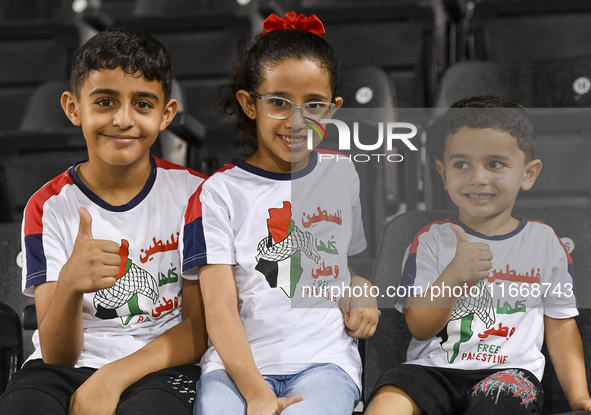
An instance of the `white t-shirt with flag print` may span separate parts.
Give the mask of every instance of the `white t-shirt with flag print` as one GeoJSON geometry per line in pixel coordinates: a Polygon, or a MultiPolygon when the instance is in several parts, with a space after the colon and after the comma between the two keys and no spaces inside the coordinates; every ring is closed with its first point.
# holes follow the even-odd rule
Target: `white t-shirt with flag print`
{"type": "MultiPolygon", "coordinates": [[[[346,334],[342,312],[339,307],[340,295],[330,287],[350,287],[351,280],[346,257],[364,251],[366,244],[361,219],[358,176],[350,161],[320,160],[314,150],[311,163],[302,170],[292,174],[270,173],[237,159],[209,178],[195,196],[199,202],[193,212],[188,212],[183,239],[183,270],[189,279],[199,264],[233,264],[239,298],[240,316],[258,368],[263,375],[285,375],[298,373],[315,364],[334,363],[346,371],[360,388],[361,363],[355,340],[346,334]]],[[[202,374],[225,367],[211,343],[201,362],[202,374]]]]}
{"type": "MultiPolygon", "coordinates": [[[[114,287],[83,295],[83,308],[84,346],[76,367],[83,366],[97,368],[133,353],[181,321],[181,293],[182,283],[179,249],[181,228],[188,201],[206,177],[194,171],[151,156],[151,175],[141,192],[125,206],[111,206],[91,192],[79,178],[75,166],[49,182],[32,197],[25,208],[23,226],[23,293],[32,296],[35,285],[58,280],[60,271],[71,255],[79,228],[79,207],[86,207],[92,218],[92,238],[114,241],[120,245],[120,271],[114,287]]],[[[36,349],[28,360],[42,358],[38,334],[36,330],[32,339],[36,349]]]]}
{"type": "MultiPolygon", "coordinates": [[[[488,244],[493,255],[492,266],[488,278],[478,282],[460,297],[446,327],[434,338],[424,341],[412,339],[407,352],[407,363],[428,366],[470,370],[512,368],[522,368],[530,371],[541,381],[545,360],[541,351],[544,335],[544,315],[559,319],[577,316],[572,259],[560,240],[549,226],[541,222],[522,219],[520,225],[513,231],[505,235],[489,237],[467,228],[456,219],[452,218],[430,224],[419,232],[406,252],[400,285],[413,290],[422,289],[425,293],[455,256],[457,237],[450,227],[453,222],[463,227],[470,242],[482,242],[488,244]]],[[[404,313],[405,298],[398,298],[396,308],[404,313]]]]}

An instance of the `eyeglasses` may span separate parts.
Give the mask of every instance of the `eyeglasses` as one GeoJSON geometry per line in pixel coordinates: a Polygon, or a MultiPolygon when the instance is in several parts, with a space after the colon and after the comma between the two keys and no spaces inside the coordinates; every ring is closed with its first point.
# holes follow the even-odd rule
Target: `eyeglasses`
{"type": "Polygon", "coordinates": [[[302,117],[306,117],[318,120],[325,118],[329,118],[336,109],[336,104],[328,102],[316,101],[312,101],[301,104],[296,104],[288,99],[276,96],[262,96],[254,92],[250,92],[254,96],[262,101],[264,110],[269,117],[276,119],[288,119],[293,113],[294,109],[299,108],[301,111],[302,117]]]}

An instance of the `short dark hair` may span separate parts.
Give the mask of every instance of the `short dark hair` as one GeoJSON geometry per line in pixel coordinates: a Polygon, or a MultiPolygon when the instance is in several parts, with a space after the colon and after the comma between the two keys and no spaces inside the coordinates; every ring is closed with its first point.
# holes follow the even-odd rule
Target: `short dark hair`
{"type": "Polygon", "coordinates": [[[172,87],[172,72],[169,54],[161,43],[149,35],[129,28],[111,28],[100,32],[85,43],[78,52],[73,63],[70,79],[70,88],[78,100],[82,86],[93,71],[104,69],[112,70],[118,68],[130,74],[139,74],[149,81],[159,81],[162,85],[165,99],[165,103],[170,99],[172,87]]]}
{"type": "Polygon", "coordinates": [[[463,127],[478,129],[490,128],[496,130],[505,132],[516,138],[519,149],[524,152],[526,163],[534,159],[534,126],[529,112],[520,104],[511,100],[493,96],[476,96],[455,102],[443,117],[441,130],[444,141],[463,127]]]}
{"type": "Polygon", "coordinates": [[[334,100],[338,89],[338,74],[339,64],[335,52],[329,43],[321,37],[305,30],[285,29],[280,29],[256,36],[251,45],[243,54],[236,64],[230,78],[229,83],[222,88],[220,92],[224,112],[229,115],[235,115],[235,123],[239,131],[239,139],[245,148],[244,155],[252,154],[258,147],[256,121],[249,118],[242,109],[236,97],[236,93],[240,90],[254,92],[263,83],[265,71],[289,59],[303,60],[308,59],[317,63],[328,72],[332,95],[334,100]]]}

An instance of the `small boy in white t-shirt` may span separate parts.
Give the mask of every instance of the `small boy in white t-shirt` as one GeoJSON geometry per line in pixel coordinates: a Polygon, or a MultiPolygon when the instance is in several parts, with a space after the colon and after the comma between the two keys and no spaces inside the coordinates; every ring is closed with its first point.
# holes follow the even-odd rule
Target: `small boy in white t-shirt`
{"type": "Polygon", "coordinates": [[[459,210],[458,217],[432,223],[419,232],[406,254],[401,285],[424,291],[425,295],[401,299],[397,306],[404,314],[413,338],[409,346],[406,363],[383,373],[375,386],[366,415],[397,414],[492,414],[540,413],[543,397],[540,381],[544,368],[544,357],[540,350],[545,341],[560,383],[573,410],[591,410],[591,402],[587,387],[581,337],[573,317],[578,314],[574,292],[572,259],[551,228],[540,222],[514,218],[512,211],[518,192],[532,188],[543,164],[533,156],[533,124],[525,108],[515,102],[490,96],[479,96],[456,102],[443,118],[444,155],[436,164],[447,191],[459,210]]]}

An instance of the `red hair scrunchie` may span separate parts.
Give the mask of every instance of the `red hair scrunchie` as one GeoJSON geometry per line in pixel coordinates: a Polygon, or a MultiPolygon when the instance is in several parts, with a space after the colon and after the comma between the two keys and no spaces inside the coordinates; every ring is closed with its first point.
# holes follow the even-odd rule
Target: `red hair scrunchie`
{"type": "Polygon", "coordinates": [[[318,17],[314,15],[307,17],[303,14],[298,15],[293,11],[287,13],[281,18],[273,13],[268,17],[267,17],[263,23],[264,32],[261,34],[265,34],[275,30],[284,29],[292,29],[308,31],[321,37],[325,32],[324,26],[318,17]]]}

